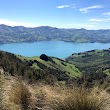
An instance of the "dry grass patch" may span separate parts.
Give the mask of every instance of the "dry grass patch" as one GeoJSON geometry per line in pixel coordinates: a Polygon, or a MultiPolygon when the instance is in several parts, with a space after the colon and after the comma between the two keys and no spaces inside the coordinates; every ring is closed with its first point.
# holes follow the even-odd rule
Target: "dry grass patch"
{"type": "Polygon", "coordinates": [[[109,100],[108,100],[110,97],[104,90],[100,90],[97,88],[92,89],[94,90],[87,90],[83,88],[73,87],[74,88],[63,87],[59,86],[55,87],[47,85],[43,85],[37,86],[35,84],[34,88],[36,92],[37,99],[41,100],[39,101],[39,106],[40,108],[41,106],[42,110],[109,110],[110,104],[107,104],[109,100]],[[47,107],[48,109],[45,108],[47,107]],[[39,96],[41,97],[38,97],[39,96]]]}
{"type": "Polygon", "coordinates": [[[20,80],[16,79],[12,79],[5,81],[5,84],[3,86],[3,90],[2,95],[3,95],[2,99],[2,103],[3,103],[5,109],[8,110],[30,110],[35,108],[35,100],[34,93],[29,85],[28,85],[24,82],[20,80]]]}
{"type": "MultiPolygon", "coordinates": [[[[61,94],[61,96],[60,97],[55,99],[50,102],[52,102],[51,105],[52,109],[55,110],[104,110],[106,107],[107,103],[104,102],[106,101],[105,94],[101,94],[96,92],[96,94],[94,91],[94,93],[90,91],[88,91],[83,88],[72,88],[74,89],[62,90],[64,91],[63,93],[65,94],[61,94]]],[[[107,110],[109,110],[108,108],[107,110]]]]}
{"type": "Polygon", "coordinates": [[[0,96],[3,96],[1,97],[0,98],[0,110],[110,110],[110,100],[107,99],[110,99],[110,98],[109,94],[105,93],[107,92],[103,90],[99,91],[99,88],[95,88],[92,90],[87,90],[83,88],[74,87],[72,88],[61,86],[54,86],[44,85],[39,83],[35,84],[28,84],[25,82],[16,78],[12,78],[12,77],[10,78],[1,80],[2,84],[1,90],[0,92],[0,96]]]}

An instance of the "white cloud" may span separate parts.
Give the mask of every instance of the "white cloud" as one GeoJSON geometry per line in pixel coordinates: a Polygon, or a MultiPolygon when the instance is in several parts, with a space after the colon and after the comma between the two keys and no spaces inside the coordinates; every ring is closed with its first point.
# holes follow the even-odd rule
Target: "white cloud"
{"type": "Polygon", "coordinates": [[[107,12],[105,13],[102,14],[105,15],[110,16],[110,12],[107,12]]]}
{"type": "Polygon", "coordinates": [[[89,21],[96,22],[110,22],[110,18],[93,18],[89,19],[89,21]]]}
{"type": "Polygon", "coordinates": [[[75,4],[72,4],[68,5],[62,5],[55,7],[60,9],[65,8],[70,8],[68,7],[73,8],[75,8],[75,4]]]}
{"type": "Polygon", "coordinates": [[[11,26],[19,26],[32,27],[39,27],[37,25],[27,22],[19,22],[6,19],[0,19],[0,24],[3,24],[11,26]]]}
{"type": "Polygon", "coordinates": [[[59,6],[55,7],[57,8],[67,8],[71,6],[68,5],[61,5],[59,6]]]}
{"type": "Polygon", "coordinates": [[[95,5],[93,6],[82,8],[80,8],[79,11],[81,11],[83,13],[88,13],[90,11],[88,10],[95,9],[103,8],[103,6],[101,5],[95,5]]]}

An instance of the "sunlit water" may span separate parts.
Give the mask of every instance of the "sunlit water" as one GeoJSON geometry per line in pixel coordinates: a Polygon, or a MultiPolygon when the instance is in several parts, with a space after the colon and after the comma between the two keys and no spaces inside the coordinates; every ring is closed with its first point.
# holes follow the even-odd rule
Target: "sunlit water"
{"type": "Polygon", "coordinates": [[[26,43],[18,43],[4,44],[0,44],[0,50],[2,50],[10,52],[15,54],[19,54],[21,55],[30,57],[35,56],[40,56],[41,54],[45,54],[47,55],[56,57],[61,58],[65,58],[69,56],[73,53],[75,53],[87,51],[95,49],[100,49],[98,50],[106,49],[110,48],[110,43],[74,43],[70,42],[56,41],[40,41],[42,42],[26,43]]]}

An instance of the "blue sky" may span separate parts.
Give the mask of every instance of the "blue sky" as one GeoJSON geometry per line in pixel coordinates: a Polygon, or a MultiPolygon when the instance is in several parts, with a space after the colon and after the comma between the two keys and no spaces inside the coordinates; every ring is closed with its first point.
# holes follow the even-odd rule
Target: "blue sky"
{"type": "Polygon", "coordinates": [[[45,26],[49,26],[61,28],[77,28],[96,29],[110,29],[110,0],[0,0],[0,24],[4,24],[14,26],[21,26],[32,27],[45,26]]]}

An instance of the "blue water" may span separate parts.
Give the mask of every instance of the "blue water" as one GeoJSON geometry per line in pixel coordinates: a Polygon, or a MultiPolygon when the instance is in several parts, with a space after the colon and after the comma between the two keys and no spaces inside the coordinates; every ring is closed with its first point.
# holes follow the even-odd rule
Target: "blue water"
{"type": "Polygon", "coordinates": [[[10,52],[15,54],[19,54],[21,55],[30,57],[35,56],[40,56],[41,54],[45,54],[47,55],[56,57],[61,58],[65,58],[69,56],[73,53],[75,53],[87,51],[95,49],[100,49],[98,50],[106,49],[110,48],[110,43],[74,43],[70,42],[56,41],[40,41],[42,42],[26,43],[18,43],[4,44],[0,44],[0,50],[2,50],[10,52]]]}

